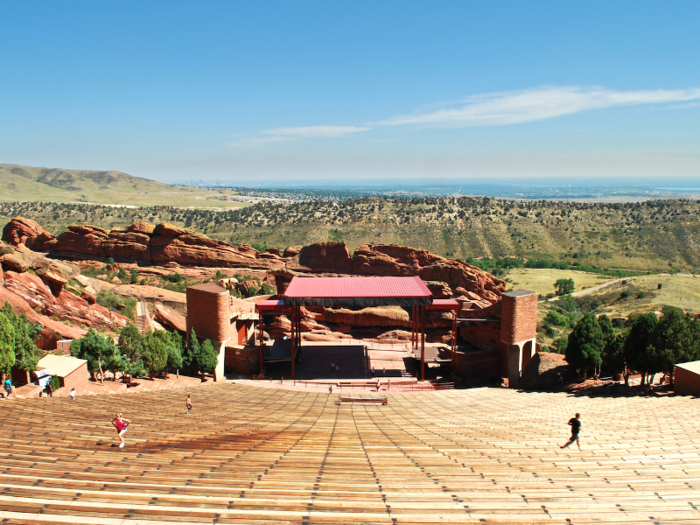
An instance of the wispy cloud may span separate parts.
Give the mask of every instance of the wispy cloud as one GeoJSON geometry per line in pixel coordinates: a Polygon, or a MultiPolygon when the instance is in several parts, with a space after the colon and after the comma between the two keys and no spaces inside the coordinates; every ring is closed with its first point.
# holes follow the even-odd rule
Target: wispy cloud
{"type": "Polygon", "coordinates": [[[257,135],[251,136],[243,136],[233,145],[256,145],[300,139],[317,138],[333,138],[369,130],[370,128],[366,126],[346,126],[321,125],[317,126],[293,127],[277,128],[264,131],[257,135]]]}
{"type": "Polygon", "coordinates": [[[672,104],[675,108],[680,103],[688,105],[700,100],[700,88],[665,90],[616,91],[598,87],[576,87],[565,86],[539,88],[516,92],[492,93],[468,97],[461,101],[437,110],[419,112],[355,126],[349,125],[337,126],[333,125],[275,128],[256,134],[241,136],[234,146],[252,146],[300,139],[341,137],[380,128],[402,126],[453,127],[498,126],[545,120],[586,111],[637,105],[658,106],[672,104]]]}
{"type": "Polygon", "coordinates": [[[396,117],[377,123],[384,126],[418,125],[441,126],[492,126],[514,124],[549,119],[590,110],[635,105],[652,105],[692,101],[700,99],[700,89],[620,91],[614,91],[600,88],[560,87],[549,87],[518,92],[496,93],[469,97],[455,107],[442,109],[432,112],[396,117]]]}

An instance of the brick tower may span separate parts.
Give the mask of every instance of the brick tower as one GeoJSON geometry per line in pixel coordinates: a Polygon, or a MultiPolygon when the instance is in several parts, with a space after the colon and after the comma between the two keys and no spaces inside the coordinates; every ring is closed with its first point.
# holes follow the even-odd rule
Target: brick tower
{"type": "Polygon", "coordinates": [[[523,290],[518,290],[503,294],[501,302],[501,341],[508,346],[507,351],[507,366],[509,383],[509,387],[517,387],[522,371],[536,351],[537,319],[537,309],[538,295],[534,292],[523,290]]]}
{"type": "Polygon", "coordinates": [[[187,334],[188,344],[192,329],[194,329],[199,339],[210,339],[219,356],[217,365],[214,375],[214,381],[220,381],[224,379],[225,344],[230,338],[230,324],[231,320],[229,291],[213,283],[208,283],[188,287],[186,291],[187,307],[187,334]]]}

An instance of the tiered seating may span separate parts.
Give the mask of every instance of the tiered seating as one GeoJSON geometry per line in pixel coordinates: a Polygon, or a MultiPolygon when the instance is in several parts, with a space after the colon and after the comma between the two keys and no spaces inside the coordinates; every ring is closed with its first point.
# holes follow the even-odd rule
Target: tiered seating
{"type": "Polygon", "coordinates": [[[700,523],[700,401],[689,397],[637,398],[594,398],[494,389],[389,394],[389,405],[337,405],[338,395],[227,384],[203,388],[104,396],[0,401],[0,520],[4,523],[123,523],[127,521],[224,523],[369,524],[499,523],[517,524],[656,523],[700,523]],[[123,450],[116,447],[116,434],[109,422],[117,410],[133,421],[123,450]],[[560,450],[569,435],[567,421],[576,412],[582,413],[582,452],[574,446],[560,450]],[[184,396],[193,394],[194,415],[185,415],[184,396]]]}

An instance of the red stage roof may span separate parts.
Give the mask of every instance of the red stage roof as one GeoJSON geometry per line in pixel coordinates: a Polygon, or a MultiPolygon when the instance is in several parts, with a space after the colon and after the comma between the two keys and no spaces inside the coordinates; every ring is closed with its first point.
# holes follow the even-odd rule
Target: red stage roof
{"type": "Polygon", "coordinates": [[[419,277],[335,277],[331,278],[315,277],[294,277],[284,295],[286,305],[301,306],[356,306],[365,307],[369,306],[390,305],[410,306],[415,305],[428,305],[432,303],[432,294],[419,277]]]}
{"type": "Polygon", "coordinates": [[[454,299],[434,299],[431,305],[426,308],[429,310],[456,310],[459,306],[459,302],[454,299]]]}

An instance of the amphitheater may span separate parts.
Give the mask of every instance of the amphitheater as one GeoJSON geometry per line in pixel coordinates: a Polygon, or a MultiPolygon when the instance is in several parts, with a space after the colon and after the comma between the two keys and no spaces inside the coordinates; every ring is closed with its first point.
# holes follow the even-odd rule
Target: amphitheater
{"type": "Polygon", "coordinates": [[[3,400],[0,410],[0,470],[0,519],[2,523],[210,523],[379,524],[490,523],[526,524],[649,523],[700,523],[700,401],[689,396],[641,397],[591,397],[561,393],[533,393],[495,388],[388,394],[388,405],[338,404],[338,394],[223,383],[189,389],[77,398],[3,400]],[[559,449],[569,436],[567,421],[576,412],[582,413],[582,452],[575,447],[559,449]],[[132,421],[125,449],[116,448],[117,438],[109,422],[117,410],[132,421]],[[184,396],[192,392],[195,408],[192,416],[185,415],[184,396]]]}

